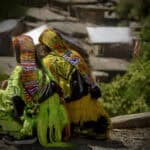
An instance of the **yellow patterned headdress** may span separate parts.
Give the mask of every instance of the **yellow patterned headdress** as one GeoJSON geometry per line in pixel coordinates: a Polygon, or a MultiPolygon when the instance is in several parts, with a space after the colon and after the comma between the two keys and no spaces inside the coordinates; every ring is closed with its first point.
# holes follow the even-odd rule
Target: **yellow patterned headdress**
{"type": "Polygon", "coordinates": [[[67,46],[67,45],[64,40],[60,37],[60,35],[56,33],[57,32],[50,28],[48,29],[47,29],[40,35],[39,39],[40,43],[41,43],[49,47],[51,50],[56,52],[57,53],[62,53],[68,49],[67,46]]]}
{"type": "Polygon", "coordinates": [[[74,50],[70,49],[70,48],[67,44],[61,37],[57,32],[50,28],[48,29],[47,29],[40,35],[39,39],[40,43],[44,44],[45,45],[50,48],[54,53],[55,51],[55,54],[60,56],[62,57],[71,64],[75,66],[86,79],[88,83],[89,81],[91,85],[92,83],[93,85],[93,80],[90,75],[90,71],[87,65],[84,60],[79,53],[74,50]]]}

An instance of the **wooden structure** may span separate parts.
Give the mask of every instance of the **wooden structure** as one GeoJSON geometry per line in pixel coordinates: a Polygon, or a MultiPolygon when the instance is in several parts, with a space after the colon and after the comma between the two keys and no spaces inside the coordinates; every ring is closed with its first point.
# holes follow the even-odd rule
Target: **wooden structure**
{"type": "Polygon", "coordinates": [[[112,80],[116,75],[123,75],[126,71],[129,64],[129,62],[127,60],[115,58],[98,57],[93,57],[91,56],[90,55],[89,60],[91,67],[94,71],[98,71],[103,72],[108,74],[107,78],[101,81],[105,82],[108,82],[112,80]]]}
{"type": "Polygon", "coordinates": [[[133,52],[132,47],[132,38],[130,28],[126,27],[87,27],[87,31],[89,36],[89,40],[90,44],[94,46],[93,52],[92,53],[96,56],[106,57],[110,57],[126,59],[130,59],[132,55],[133,52]]]}
{"type": "Polygon", "coordinates": [[[110,9],[101,5],[74,5],[76,6],[72,6],[71,13],[71,15],[77,17],[79,21],[84,22],[88,22],[96,24],[102,24],[104,19],[104,15],[105,11],[107,11],[110,9]]]}

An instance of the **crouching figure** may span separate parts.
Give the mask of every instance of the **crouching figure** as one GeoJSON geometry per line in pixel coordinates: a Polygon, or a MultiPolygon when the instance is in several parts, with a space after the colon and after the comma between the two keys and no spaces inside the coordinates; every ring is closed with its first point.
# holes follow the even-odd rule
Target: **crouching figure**
{"type": "Polygon", "coordinates": [[[12,73],[9,78],[7,86],[5,90],[0,90],[0,134],[8,135],[11,137],[12,143],[18,141],[35,137],[39,140],[40,144],[46,147],[66,147],[70,145],[62,141],[62,134],[64,129],[68,123],[68,118],[67,113],[64,106],[62,102],[63,96],[61,89],[55,81],[55,79],[50,72],[48,74],[41,70],[37,64],[36,57],[35,49],[33,41],[29,36],[22,35],[17,37],[13,41],[13,45],[15,49],[16,53],[16,59],[18,64],[17,65],[12,73]]]}

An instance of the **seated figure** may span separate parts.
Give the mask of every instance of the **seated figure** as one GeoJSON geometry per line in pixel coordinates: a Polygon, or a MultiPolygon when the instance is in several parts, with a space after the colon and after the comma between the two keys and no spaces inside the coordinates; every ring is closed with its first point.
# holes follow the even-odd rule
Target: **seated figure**
{"type": "Polygon", "coordinates": [[[61,99],[63,99],[63,94],[60,88],[56,82],[51,72],[46,73],[39,68],[36,57],[35,48],[32,39],[28,36],[22,35],[15,38],[13,42],[13,45],[16,51],[16,55],[17,65],[8,80],[7,86],[5,90],[0,90],[0,134],[7,134],[15,140],[20,140],[35,136],[37,136],[40,144],[46,147],[52,147],[50,146],[59,147],[65,147],[69,144],[62,142],[62,134],[65,127],[68,123],[68,116],[66,110],[64,106],[61,102],[61,99]]]}
{"type": "Polygon", "coordinates": [[[71,125],[73,133],[77,133],[92,137],[97,137],[101,139],[105,139],[109,137],[109,130],[111,125],[110,120],[108,115],[104,109],[101,105],[99,100],[97,99],[101,97],[101,92],[94,79],[91,74],[91,71],[81,55],[77,52],[69,47],[66,42],[62,39],[60,35],[52,29],[49,28],[42,33],[39,39],[40,43],[36,48],[37,52],[37,56],[41,63],[46,73],[47,72],[52,72],[62,89],[65,95],[65,105],[68,112],[69,118],[71,125]]]}

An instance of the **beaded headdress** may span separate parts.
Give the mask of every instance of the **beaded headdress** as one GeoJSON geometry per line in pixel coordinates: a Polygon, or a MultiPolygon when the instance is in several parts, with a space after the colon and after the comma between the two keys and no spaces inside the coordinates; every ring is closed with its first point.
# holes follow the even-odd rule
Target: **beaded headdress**
{"type": "Polygon", "coordinates": [[[21,73],[21,77],[20,79],[22,83],[24,88],[25,100],[27,101],[31,101],[33,98],[34,94],[38,91],[37,72],[36,62],[35,55],[35,49],[33,41],[30,37],[25,35],[21,35],[21,36],[16,37],[13,42],[14,46],[14,47],[18,47],[20,55],[20,65],[22,66],[23,70],[21,73]]]}
{"type": "Polygon", "coordinates": [[[55,54],[62,57],[71,64],[77,68],[77,69],[83,76],[87,82],[88,83],[92,85],[96,84],[93,82],[95,82],[91,74],[90,70],[88,66],[85,62],[84,60],[78,52],[74,50],[70,49],[70,48],[67,44],[57,32],[50,28],[48,28],[40,35],[39,39],[40,43],[44,44],[45,45],[51,49],[55,54]]]}

